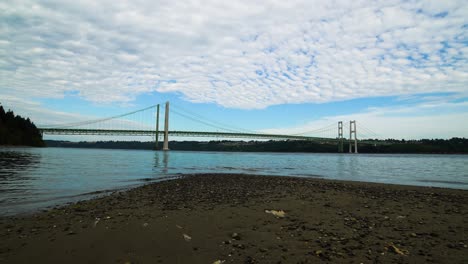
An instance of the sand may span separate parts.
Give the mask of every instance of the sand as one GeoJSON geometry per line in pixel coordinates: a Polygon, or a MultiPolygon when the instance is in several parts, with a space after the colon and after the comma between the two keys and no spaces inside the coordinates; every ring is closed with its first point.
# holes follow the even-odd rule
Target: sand
{"type": "Polygon", "coordinates": [[[0,218],[0,263],[216,263],[312,263],[468,263],[468,191],[459,190],[285,177],[210,174],[185,176],[179,179],[150,184],[139,188],[30,215],[0,218]]]}

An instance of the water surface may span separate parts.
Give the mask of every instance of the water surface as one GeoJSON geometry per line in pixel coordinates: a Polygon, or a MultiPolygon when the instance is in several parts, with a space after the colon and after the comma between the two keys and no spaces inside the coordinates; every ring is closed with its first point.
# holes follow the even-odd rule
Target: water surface
{"type": "Polygon", "coordinates": [[[147,182],[173,178],[186,173],[240,173],[266,175],[283,175],[398,184],[442,187],[460,189],[468,189],[468,156],[464,155],[361,154],[322,154],[300,153],[244,153],[222,152],[188,152],[176,151],[162,152],[135,150],[116,150],[53,148],[0,148],[0,215],[8,215],[28,212],[46,207],[89,198],[114,190],[130,188],[147,182]]]}

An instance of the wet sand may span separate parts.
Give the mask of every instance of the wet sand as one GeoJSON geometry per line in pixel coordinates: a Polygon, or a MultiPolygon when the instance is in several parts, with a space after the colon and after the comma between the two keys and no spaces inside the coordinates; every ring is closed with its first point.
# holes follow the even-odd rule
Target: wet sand
{"type": "Polygon", "coordinates": [[[0,218],[0,263],[213,263],[218,260],[225,263],[457,263],[468,263],[468,191],[445,189],[284,177],[229,175],[193,175],[174,180],[161,182],[87,201],[26,216],[0,218]],[[284,210],[284,217],[276,216],[269,210],[284,210]]]}

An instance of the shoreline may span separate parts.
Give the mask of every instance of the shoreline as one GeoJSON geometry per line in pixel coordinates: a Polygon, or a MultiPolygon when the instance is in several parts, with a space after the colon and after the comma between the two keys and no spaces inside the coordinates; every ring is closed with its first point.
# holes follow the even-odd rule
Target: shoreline
{"type": "MultiPolygon", "coordinates": [[[[346,155],[349,154],[353,155],[357,153],[342,152],[342,153],[332,151],[330,152],[319,152],[297,151],[251,151],[243,150],[245,151],[233,150],[202,150],[204,149],[196,150],[192,150],[174,149],[170,151],[191,152],[206,152],[239,153],[269,153],[274,154],[276,153],[283,154],[281,153],[288,154],[342,154],[346,155]]],[[[373,155],[468,155],[468,153],[462,152],[387,152],[360,152],[356,154],[373,155]]],[[[39,148],[54,148],[77,149],[95,149],[106,150],[131,150],[154,151],[163,151],[159,149],[157,150],[152,149],[134,148],[108,148],[96,147],[60,146],[45,146],[39,148]]],[[[23,147],[28,147],[27,145],[23,147]]]]}
{"type": "MultiPolygon", "coordinates": [[[[238,173],[226,173],[207,173],[185,174],[175,174],[169,175],[156,179],[144,179],[139,183],[123,187],[118,187],[110,189],[106,189],[85,193],[68,196],[56,197],[52,200],[46,199],[38,201],[38,203],[47,203],[48,201],[59,200],[70,200],[62,203],[53,204],[36,208],[33,208],[15,213],[4,214],[0,214],[0,218],[23,217],[27,217],[39,213],[43,213],[54,209],[58,209],[72,205],[77,203],[84,202],[105,197],[116,193],[129,191],[136,188],[140,188],[144,186],[154,184],[162,181],[175,180],[185,177],[189,177],[208,174],[211,175],[235,175],[261,177],[281,177],[316,180],[319,181],[343,183],[356,184],[364,184],[388,186],[395,186],[403,188],[407,187],[424,188],[438,190],[457,191],[468,191],[468,189],[433,186],[415,185],[410,185],[391,183],[373,182],[346,180],[332,179],[328,179],[319,175],[309,176],[311,175],[288,175],[290,176],[282,175],[268,175],[260,174],[238,173]]],[[[465,183],[446,181],[439,181],[437,182],[465,184],[465,183]]]]}
{"type": "Polygon", "coordinates": [[[32,260],[42,263],[107,263],[111,262],[124,263],[212,263],[217,260],[223,260],[227,263],[313,263],[323,261],[338,263],[367,263],[371,262],[388,263],[396,261],[404,263],[461,263],[468,258],[468,241],[464,234],[468,233],[468,190],[333,180],[311,178],[234,174],[200,174],[196,175],[184,175],[180,178],[148,184],[131,189],[53,209],[24,216],[0,217],[2,229],[0,247],[0,260],[9,263],[23,263],[32,260]],[[276,217],[265,210],[284,210],[286,217],[276,217]]]}

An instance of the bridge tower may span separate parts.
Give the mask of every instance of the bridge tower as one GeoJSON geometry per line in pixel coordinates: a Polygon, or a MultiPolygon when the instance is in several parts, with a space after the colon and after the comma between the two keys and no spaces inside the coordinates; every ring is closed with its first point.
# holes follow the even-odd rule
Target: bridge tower
{"type": "Polygon", "coordinates": [[[169,149],[168,141],[169,123],[169,101],[166,102],[165,111],[165,119],[164,136],[164,140],[163,149],[164,151],[168,151],[169,149]]]}
{"type": "Polygon", "coordinates": [[[352,136],[354,133],[354,153],[358,153],[357,142],[356,122],[355,120],[354,121],[350,121],[350,125],[349,127],[350,131],[349,144],[349,153],[352,153],[352,146],[353,140],[352,136]]]}
{"type": "Polygon", "coordinates": [[[156,128],[155,145],[155,150],[158,150],[159,146],[158,147],[159,143],[159,116],[160,110],[160,106],[158,103],[157,107],[156,120],[156,128]]]}
{"type": "Polygon", "coordinates": [[[340,121],[338,123],[338,151],[339,153],[343,153],[344,149],[343,146],[344,142],[343,133],[343,123],[344,122],[340,121]]]}

